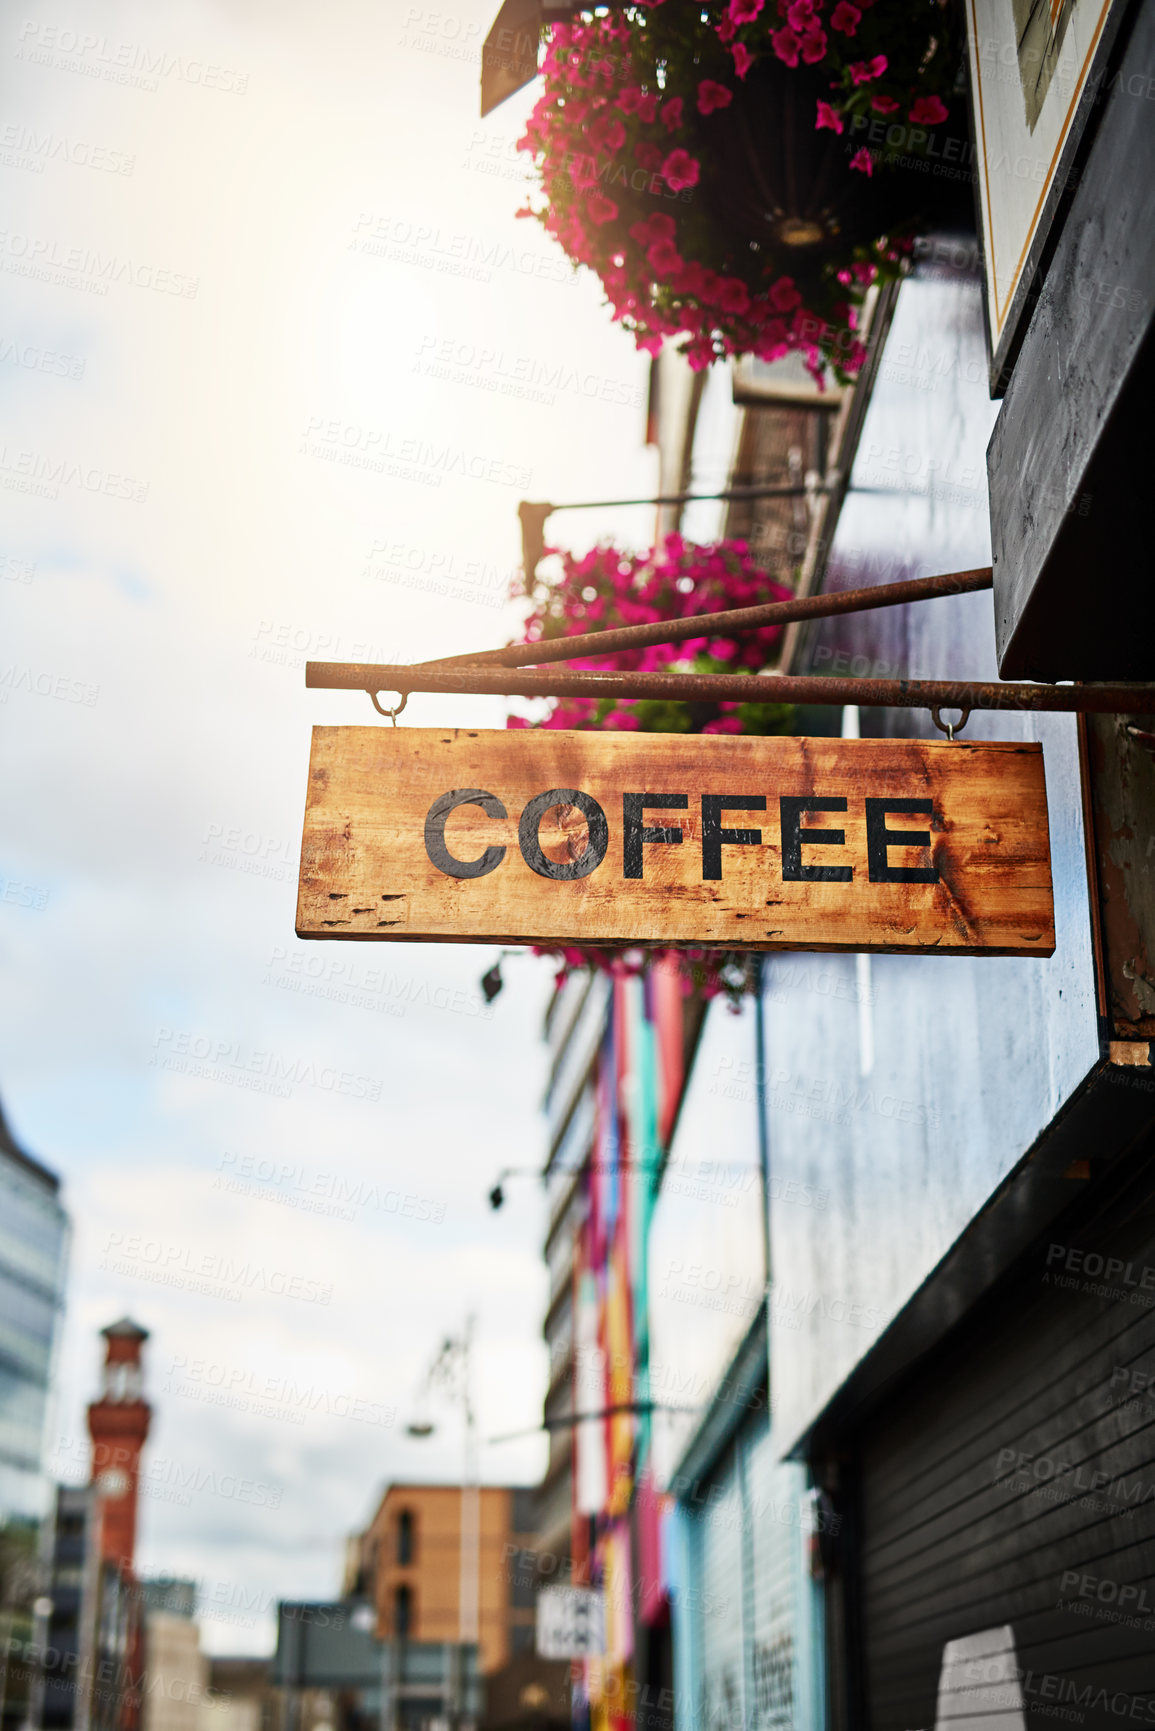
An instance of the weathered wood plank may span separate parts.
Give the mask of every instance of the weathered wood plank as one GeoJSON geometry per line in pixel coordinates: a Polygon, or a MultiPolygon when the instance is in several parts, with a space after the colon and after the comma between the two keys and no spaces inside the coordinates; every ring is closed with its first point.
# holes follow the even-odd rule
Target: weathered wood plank
{"type": "Polygon", "coordinates": [[[348,727],[314,728],[296,928],[300,937],[447,941],[701,944],[747,948],[1051,955],[1055,937],[1042,748],[1033,744],[692,736],[521,730],[505,732],[348,727]]]}

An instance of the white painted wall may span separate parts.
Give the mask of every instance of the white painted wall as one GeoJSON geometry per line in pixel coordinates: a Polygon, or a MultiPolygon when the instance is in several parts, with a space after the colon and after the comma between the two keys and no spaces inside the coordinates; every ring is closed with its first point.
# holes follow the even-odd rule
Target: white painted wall
{"type": "MultiPolygon", "coordinates": [[[[766,1059],[773,1186],[771,1368],[776,1435],[789,1448],[1091,1069],[1098,1047],[1074,718],[989,713],[971,717],[966,737],[1040,740],[1044,744],[1058,941],[1052,959],[875,956],[867,974],[853,956],[775,955],[766,968],[766,1059]]],[[[998,407],[987,396],[978,276],[943,274],[932,266],[903,285],[833,548],[829,588],[974,567],[990,560],[984,452],[998,407]]],[[[981,593],[833,621],[810,646],[813,670],[997,679],[991,596],[981,593]]],[[[937,737],[926,713],[861,710],[861,732],[937,737]]]]}

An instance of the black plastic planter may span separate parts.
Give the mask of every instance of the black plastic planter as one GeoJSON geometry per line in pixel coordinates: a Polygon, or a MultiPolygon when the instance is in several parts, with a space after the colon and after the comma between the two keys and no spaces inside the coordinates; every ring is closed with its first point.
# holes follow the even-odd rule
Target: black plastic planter
{"type": "MultiPolygon", "coordinates": [[[[849,167],[851,158],[868,140],[868,128],[839,133],[815,127],[818,101],[831,95],[827,78],[801,66],[793,70],[770,55],[759,58],[745,82],[738,82],[731,106],[697,119],[692,152],[701,160],[701,178],[693,194],[718,253],[707,261],[716,269],[730,268],[748,278],[751,252],[767,252],[782,270],[804,278],[826,263],[846,263],[853,248],[896,233],[911,233],[927,223],[970,218],[970,189],[956,180],[933,175],[925,158],[917,152],[876,161],[872,176],[849,167]]],[[[963,104],[953,104],[951,121],[935,129],[936,145],[948,135],[966,136],[963,104]]]]}

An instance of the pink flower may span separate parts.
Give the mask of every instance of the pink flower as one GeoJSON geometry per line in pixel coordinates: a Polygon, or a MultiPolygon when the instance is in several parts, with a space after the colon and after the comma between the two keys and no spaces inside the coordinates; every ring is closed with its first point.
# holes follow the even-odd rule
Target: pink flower
{"type": "Polygon", "coordinates": [[[826,33],[819,28],[814,28],[802,37],[800,51],[802,60],[808,64],[815,64],[825,56],[828,43],[826,33]]]}
{"type": "Polygon", "coordinates": [[[614,220],[619,215],[619,207],[613,200],[600,193],[596,193],[587,202],[586,207],[590,220],[599,226],[614,220]]]}
{"type": "Polygon", "coordinates": [[[698,291],[699,298],[706,306],[716,306],[720,304],[723,280],[717,273],[705,267],[701,272],[698,291]]]}
{"type": "Polygon", "coordinates": [[[634,157],[642,167],[651,172],[659,169],[662,161],[662,153],[658,146],[650,142],[640,141],[634,148],[634,157]]]}
{"type": "Polygon", "coordinates": [[[775,311],[783,313],[789,312],[800,305],[802,298],[792,278],[784,276],[778,279],[769,290],[768,299],[775,311]]]}
{"type": "Polygon", "coordinates": [[[788,7],[786,15],[789,26],[794,30],[801,33],[812,27],[812,22],[815,10],[815,0],[793,0],[793,4],[788,7]]]}
{"type": "Polygon", "coordinates": [[[886,114],[896,112],[900,105],[895,99],[884,95],[875,95],[871,100],[871,107],[875,112],[886,114]]]}
{"type": "Polygon", "coordinates": [[[768,342],[784,342],[788,334],[788,327],[783,318],[774,315],[767,295],[761,294],[753,304],[749,315],[752,323],[761,327],[761,337],[768,342]]]}
{"type": "Polygon", "coordinates": [[[864,173],[870,177],[873,172],[873,166],[871,154],[868,148],[864,146],[852,157],[849,163],[850,168],[864,173]]]}
{"type": "Polygon", "coordinates": [[[705,79],[699,83],[697,101],[698,111],[705,116],[718,109],[724,109],[732,103],[733,94],[727,87],[713,80],[705,79]]]}
{"type": "Polygon", "coordinates": [[[736,25],[754,22],[763,9],[764,0],[730,0],[728,15],[731,21],[736,25]]]}
{"type": "Polygon", "coordinates": [[[657,244],[662,242],[672,243],[676,233],[676,226],[673,218],[665,213],[658,212],[643,221],[633,223],[629,231],[630,235],[644,251],[657,244]]]}
{"type": "Polygon", "coordinates": [[[948,119],[948,109],[936,94],[919,98],[912,106],[909,112],[909,119],[916,123],[937,124],[948,119]]]}
{"type": "Polygon", "coordinates": [[[668,155],[662,165],[662,175],[673,192],[677,192],[697,184],[700,177],[700,165],[698,160],[694,158],[684,149],[678,148],[668,155]]]}
{"type": "Polygon", "coordinates": [[[790,28],[784,28],[771,33],[770,39],[776,56],[788,66],[792,68],[797,68],[801,43],[799,36],[790,28]]]}
{"type": "Polygon", "coordinates": [[[683,98],[675,97],[666,102],[661,109],[661,117],[668,130],[672,132],[681,126],[683,118],[683,98]]]}
{"type": "MultiPolygon", "coordinates": [[[[616,106],[628,114],[638,113],[644,121],[653,121],[657,108],[657,98],[652,94],[645,93],[640,86],[632,86],[624,89],[616,99],[616,106]]],[[[566,115],[571,118],[582,118],[572,115],[572,103],[566,103],[566,115]]]]}
{"type": "Polygon", "coordinates": [[[837,134],[841,134],[844,130],[841,118],[832,105],[821,99],[817,103],[817,111],[816,130],[826,128],[831,130],[837,134]]]}
{"type": "Polygon", "coordinates": [[[574,186],[578,191],[584,191],[596,186],[598,178],[595,160],[592,155],[577,155],[569,164],[570,175],[574,186]]]}
{"type": "Polygon", "coordinates": [[[736,75],[741,79],[745,78],[753,62],[753,57],[748,48],[742,42],[735,42],[731,50],[734,59],[736,75]]]}
{"type": "Polygon", "coordinates": [[[724,312],[741,316],[748,312],[750,305],[750,296],[745,284],[739,278],[729,277],[722,279],[717,297],[717,303],[724,312]]]}
{"type": "Polygon", "coordinates": [[[706,281],[706,272],[698,260],[690,260],[684,267],[673,287],[679,295],[691,295],[701,297],[703,287],[706,281]]]}
{"type": "Polygon", "coordinates": [[[862,15],[861,10],[847,0],[839,0],[830,18],[830,26],[848,36],[854,36],[862,15]]]}
{"type": "Polygon", "coordinates": [[[649,263],[658,276],[664,279],[672,277],[684,268],[684,262],[673,243],[668,240],[657,240],[648,250],[646,256],[649,263]]]}
{"type": "Polygon", "coordinates": [[[888,62],[886,55],[876,55],[872,60],[850,64],[850,70],[853,82],[856,86],[873,80],[881,76],[887,70],[888,62]]]}

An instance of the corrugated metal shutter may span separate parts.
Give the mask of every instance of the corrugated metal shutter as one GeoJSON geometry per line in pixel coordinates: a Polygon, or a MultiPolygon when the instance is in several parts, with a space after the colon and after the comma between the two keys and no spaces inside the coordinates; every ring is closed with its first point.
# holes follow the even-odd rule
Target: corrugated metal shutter
{"type": "Polygon", "coordinates": [[[969,1327],[892,1399],[863,1435],[860,1460],[860,1607],[863,1678],[870,1731],[983,1726],[999,1731],[1065,1721],[1085,1731],[1155,1723],[1155,1160],[1149,1159],[1077,1229],[1059,1226],[969,1327]]]}
{"type": "Polygon", "coordinates": [[[691,1537],[689,1593],[696,1599],[696,1614],[687,1619],[694,1651],[679,1688],[692,1678],[693,1706],[689,1713],[679,1701],[679,1725],[687,1730],[818,1731],[823,1722],[816,1626],[817,1590],[806,1569],[805,1468],[779,1462],[765,1413],[743,1425],[704,1488],[702,1509],[686,1526],[691,1537]]]}
{"type": "Polygon", "coordinates": [[[750,1438],[744,1462],[749,1520],[751,1563],[750,1602],[750,1646],[752,1709],[747,1721],[754,1731],[795,1731],[799,1724],[797,1686],[798,1635],[796,1593],[801,1536],[800,1531],[802,1472],[797,1466],[777,1466],[768,1426],[764,1425],[750,1438]]]}
{"type": "Polygon", "coordinates": [[[743,1639],[743,1513],[740,1481],[732,1447],[710,1487],[705,1510],[697,1517],[697,1579],[701,1584],[701,1598],[696,1622],[700,1635],[699,1698],[696,1722],[719,1727],[742,1725],[744,1716],[743,1639]]]}

